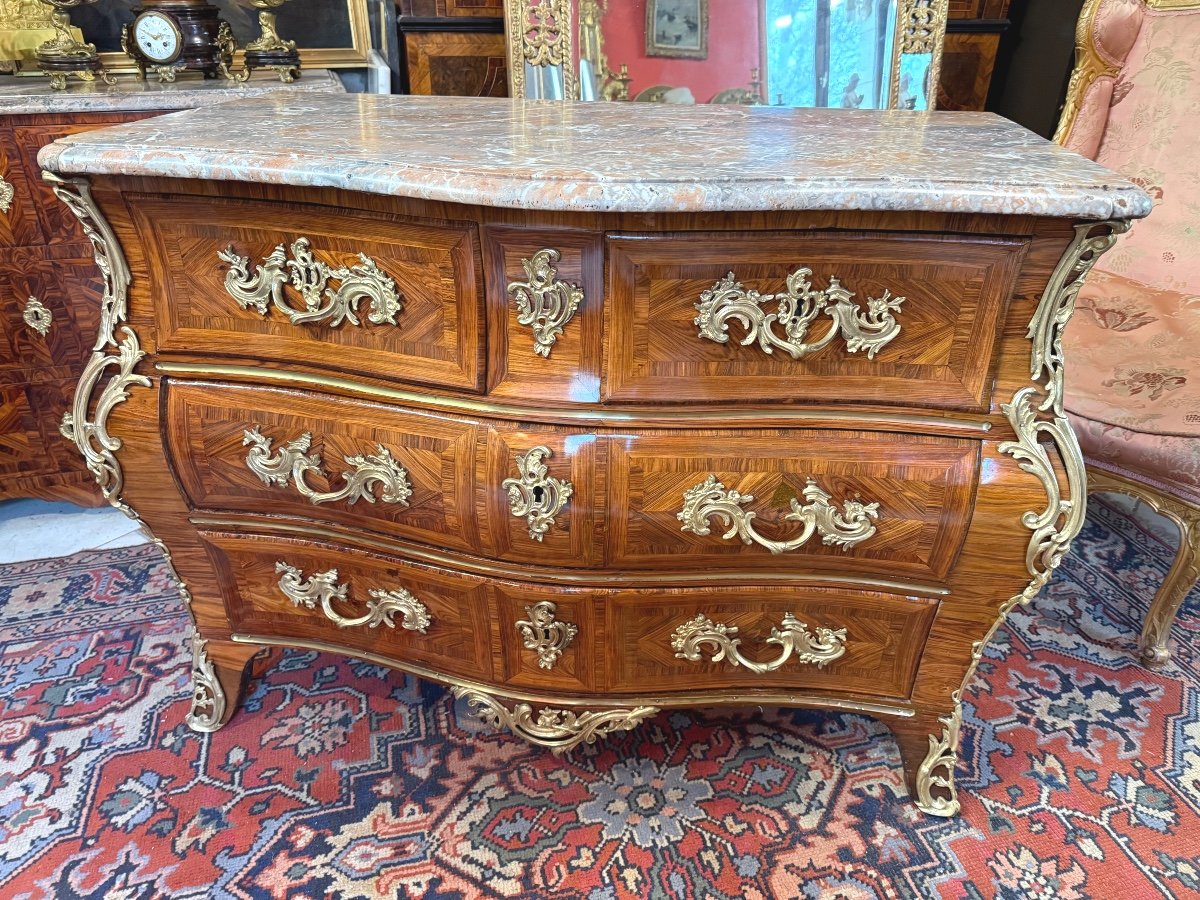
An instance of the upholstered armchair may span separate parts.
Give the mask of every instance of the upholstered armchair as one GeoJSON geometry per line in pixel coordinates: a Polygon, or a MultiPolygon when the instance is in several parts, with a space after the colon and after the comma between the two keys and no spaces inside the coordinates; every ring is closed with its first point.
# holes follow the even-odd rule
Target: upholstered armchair
{"type": "Polygon", "coordinates": [[[1175,562],[1155,596],[1142,631],[1140,646],[1143,661],[1152,666],[1167,661],[1169,632],[1182,603],[1200,576],[1200,157],[1196,135],[1200,120],[1200,0],[1087,0],[1077,28],[1077,60],[1055,141],[1126,175],[1153,195],[1156,207],[1150,217],[1136,224],[1101,260],[1080,293],[1063,343],[1069,362],[1066,408],[1076,427],[1087,460],[1091,492],[1119,492],[1141,498],[1176,523],[1182,540],[1175,562]]]}

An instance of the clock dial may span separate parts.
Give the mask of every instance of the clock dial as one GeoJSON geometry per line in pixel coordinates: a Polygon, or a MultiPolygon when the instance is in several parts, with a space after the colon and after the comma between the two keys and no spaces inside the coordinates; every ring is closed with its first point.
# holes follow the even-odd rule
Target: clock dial
{"type": "Polygon", "coordinates": [[[171,20],[162,14],[150,12],[139,16],[134,25],[134,37],[138,50],[150,61],[156,63],[170,63],[179,55],[181,47],[181,36],[179,30],[171,20]]]}

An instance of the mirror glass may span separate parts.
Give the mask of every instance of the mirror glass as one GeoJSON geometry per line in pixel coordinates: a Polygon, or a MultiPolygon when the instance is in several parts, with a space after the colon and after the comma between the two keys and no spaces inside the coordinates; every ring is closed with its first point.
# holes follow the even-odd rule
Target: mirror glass
{"type": "Polygon", "coordinates": [[[802,107],[930,109],[945,24],[947,0],[510,0],[510,43],[515,43],[514,30],[524,26],[510,71],[515,95],[533,99],[624,100],[676,104],[731,103],[802,107]]]}

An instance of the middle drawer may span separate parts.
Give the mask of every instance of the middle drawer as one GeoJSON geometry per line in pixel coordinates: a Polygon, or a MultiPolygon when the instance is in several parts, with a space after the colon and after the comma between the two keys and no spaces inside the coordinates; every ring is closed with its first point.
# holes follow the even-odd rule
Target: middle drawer
{"type": "Polygon", "coordinates": [[[167,445],[180,481],[194,509],[296,518],[423,544],[436,549],[507,561],[515,567],[600,569],[691,583],[702,570],[718,580],[809,576],[860,583],[882,580],[945,584],[971,524],[981,449],[979,440],[849,430],[599,429],[591,431],[438,414],[293,390],[166,380],[167,445]]]}

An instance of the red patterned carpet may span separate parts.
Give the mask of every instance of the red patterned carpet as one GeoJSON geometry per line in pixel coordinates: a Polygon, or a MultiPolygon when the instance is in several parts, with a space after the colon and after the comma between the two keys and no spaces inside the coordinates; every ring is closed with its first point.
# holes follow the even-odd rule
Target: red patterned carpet
{"type": "Polygon", "coordinates": [[[1133,664],[1136,623],[1170,559],[1160,540],[1112,507],[1098,501],[1063,573],[1029,610],[1018,610],[990,647],[967,701],[959,781],[965,814],[953,821],[923,817],[907,802],[895,744],[885,727],[861,716],[796,711],[661,715],[646,726],[559,759],[482,727],[442,689],[369,664],[306,651],[275,652],[256,661],[246,704],[226,729],[202,738],[186,730],[189,626],[155,549],[141,547],[0,568],[0,898],[498,898],[989,898],[1200,898],[1200,595],[1181,615],[1175,663],[1153,674],[1133,664]]]}

